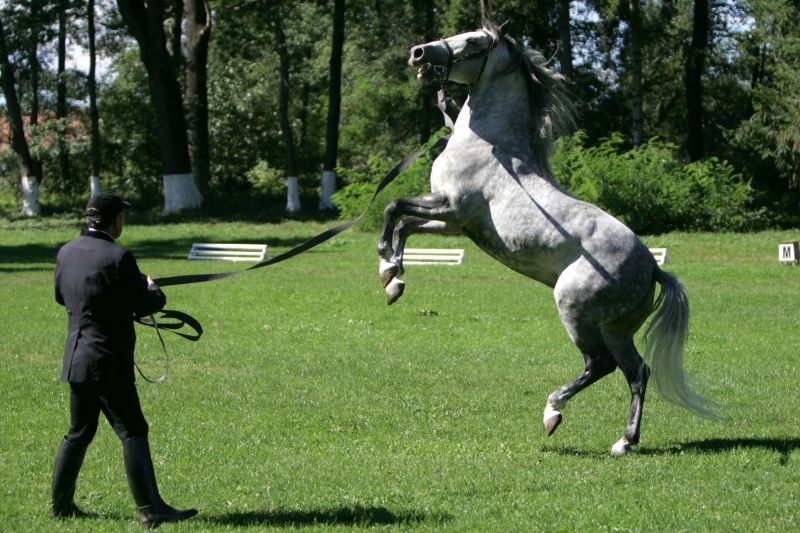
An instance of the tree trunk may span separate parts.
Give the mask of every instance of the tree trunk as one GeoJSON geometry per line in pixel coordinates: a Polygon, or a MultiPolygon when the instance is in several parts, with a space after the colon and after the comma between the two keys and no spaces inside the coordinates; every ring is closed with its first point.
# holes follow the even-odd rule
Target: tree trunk
{"type": "MultiPolygon", "coordinates": [[[[182,36],[182,23],[184,11],[184,0],[171,0],[171,14],[168,19],[167,27],[169,31],[168,36],[167,49],[172,59],[176,77],[180,76],[182,65],[181,40],[182,36]]],[[[187,4],[194,0],[186,0],[187,4]]]]}
{"type": "MultiPolygon", "coordinates": [[[[32,29],[29,53],[31,102],[30,117],[29,123],[31,127],[37,126],[39,122],[39,113],[40,105],[39,101],[40,79],[40,69],[38,53],[40,33],[38,25],[32,29]]],[[[32,154],[32,171],[34,175],[38,177],[40,184],[43,179],[42,164],[40,160],[32,154]]],[[[39,19],[40,7],[39,2],[34,1],[30,3],[31,15],[31,19],[35,25],[39,19]]]]}
{"type": "Polygon", "coordinates": [[[708,0],[694,0],[692,39],[687,55],[685,77],[686,100],[687,110],[687,153],[690,161],[696,161],[702,158],[704,154],[703,123],[703,103],[702,76],[704,71],[708,44],[710,11],[708,0]]]}
{"type": "Polygon", "coordinates": [[[297,168],[293,134],[289,113],[290,87],[290,59],[287,47],[286,38],[283,30],[280,13],[276,10],[275,16],[273,20],[277,49],[279,55],[280,65],[279,117],[285,151],[285,167],[287,178],[287,197],[286,212],[293,213],[300,211],[301,207],[297,175],[297,168]]]}
{"type": "Polygon", "coordinates": [[[643,122],[643,100],[642,77],[642,21],[640,0],[629,0],[630,16],[629,44],[630,48],[633,104],[632,115],[632,138],[634,147],[638,147],[642,144],[644,139],[643,122]]]}
{"type": "Polygon", "coordinates": [[[61,0],[59,4],[58,19],[58,48],[57,52],[58,58],[56,117],[58,121],[58,144],[60,179],[60,187],[62,191],[72,185],[67,137],[69,130],[66,101],[66,34],[67,0],[61,0]]]}
{"type": "Polygon", "coordinates": [[[16,83],[12,66],[9,61],[8,53],[2,20],[0,18],[0,82],[6,102],[6,108],[8,116],[11,136],[11,146],[16,156],[23,194],[22,213],[27,216],[38,216],[41,212],[38,194],[38,179],[33,173],[33,163],[24,133],[22,114],[16,89],[16,83]]]}
{"type": "Polygon", "coordinates": [[[94,197],[100,190],[100,148],[99,125],[99,116],[97,104],[96,73],[96,45],[95,16],[95,0],[88,0],[87,13],[88,29],[89,61],[88,86],[90,109],[89,108],[90,122],[90,157],[91,161],[90,184],[90,197],[94,197]]]}
{"type": "MultiPolygon", "coordinates": [[[[426,84],[420,87],[419,95],[420,113],[419,131],[420,139],[420,144],[424,144],[430,137],[432,132],[434,116],[433,110],[436,104],[436,90],[434,86],[426,84]]],[[[433,0],[423,0],[420,7],[424,16],[424,26],[423,31],[425,42],[432,42],[435,38],[435,10],[433,0]]]]}
{"type": "Polygon", "coordinates": [[[571,0],[559,0],[558,28],[559,38],[559,60],[561,67],[561,73],[572,81],[573,79],[573,63],[572,52],[571,31],[570,8],[571,0]]]}
{"type": "Polygon", "coordinates": [[[336,176],[335,172],[338,154],[338,145],[341,99],[342,65],[343,46],[345,37],[345,0],[334,0],[333,25],[333,31],[330,61],[330,72],[327,126],[326,147],[323,166],[322,183],[322,189],[319,204],[320,210],[336,208],[331,198],[335,190],[336,176]]]}
{"type": "Polygon", "coordinates": [[[181,91],[173,66],[172,59],[167,50],[163,24],[164,0],[150,0],[145,8],[144,0],[117,0],[123,19],[140,48],[140,55],[148,75],[148,84],[157,122],[164,184],[164,212],[170,213],[201,207],[202,197],[192,174],[181,91]]]}
{"type": "Polygon", "coordinates": [[[207,70],[208,48],[211,31],[211,11],[207,0],[186,0],[186,40],[187,54],[186,88],[188,137],[192,167],[200,189],[204,191],[208,190],[210,175],[210,156],[208,122],[208,105],[207,70]]]}

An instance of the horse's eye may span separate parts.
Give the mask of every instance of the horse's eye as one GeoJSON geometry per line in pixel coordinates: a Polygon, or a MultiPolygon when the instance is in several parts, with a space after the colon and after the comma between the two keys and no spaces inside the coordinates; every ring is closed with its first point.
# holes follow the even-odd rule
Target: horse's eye
{"type": "Polygon", "coordinates": [[[478,44],[477,43],[477,39],[475,38],[468,38],[467,40],[467,44],[472,45],[478,44]]]}

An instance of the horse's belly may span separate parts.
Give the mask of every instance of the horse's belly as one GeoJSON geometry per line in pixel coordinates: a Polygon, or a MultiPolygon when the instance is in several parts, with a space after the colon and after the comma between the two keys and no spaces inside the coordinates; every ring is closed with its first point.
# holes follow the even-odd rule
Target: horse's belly
{"type": "Polygon", "coordinates": [[[518,231],[514,234],[500,234],[495,226],[488,224],[476,224],[465,227],[465,233],[476,245],[493,258],[515,271],[550,286],[554,286],[559,276],[555,250],[537,240],[518,231]]]}

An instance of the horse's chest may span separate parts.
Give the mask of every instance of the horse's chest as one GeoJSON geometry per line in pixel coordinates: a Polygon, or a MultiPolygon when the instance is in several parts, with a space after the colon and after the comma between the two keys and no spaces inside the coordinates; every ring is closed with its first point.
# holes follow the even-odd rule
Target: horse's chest
{"type": "Polygon", "coordinates": [[[447,192],[450,197],[458,197],[482,188],[481,176],[486,172],[487,162],[484,154],[479,150],[458,145],[458,146],[449,147],[434,161],[430,176],[431,192],[447,192]]]}

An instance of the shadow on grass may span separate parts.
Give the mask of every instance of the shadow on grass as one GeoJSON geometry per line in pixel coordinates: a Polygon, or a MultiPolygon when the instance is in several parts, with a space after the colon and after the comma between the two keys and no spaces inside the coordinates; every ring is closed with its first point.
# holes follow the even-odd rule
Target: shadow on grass
{"type": "Polygon", "coordinates": [[[695,451],[702,453],[712,453],[716,454],[729,452],[744,448],[760,448],[779,453],[780,457],[779,461],[781,465],[786,465],[789,459],[789,455],[794,451],[800,449],[800,439],[796,438],[724,438],[722,439],[711,439],[689,442],[678,446],[679,451],[684,451],[688,450],[695,451]]]}
{"type": "MultiPolygon", "coordinates": [[[[727,453],[744,448],[758,448],[770,451],[776,452],[780,455],[779,462],[782,466],[788,464],[790,454],[796,450],[800,450],[800,438],[730,438],[708,439],[697,441],[692,441],[667,447],[635,447],[633,455],[653,456],[676,455],[684,453],[717,454],[727,453]]],[[[545,446],[542,451],[566,456],[587,457],[607,457],[610,453],[602,453],[569,447],[545,446]]]]}
{"type": "Polygon", "coordinates": [[[0,245],[0,272],[20,272],[52,270],[54,265],[59,246],[50,246],[38,244],[22,244],[20,245],[0,245]]]}
{"type": "Polygon", "coordinates": [[[358,507],[347,507],[304,511],[300,510],[283,510],[285,509],[228,513],[223,515],[204,517],[206,521],[222,525],[242,526],[253,525],[297,527],[320,525],[349,525],[362,526],[401,525],[413,525],[427,523],[443,523],[452,519],[448,514],[430,514],[418,511],[403,511],[395,513],[384,507],[358,507]]]}

